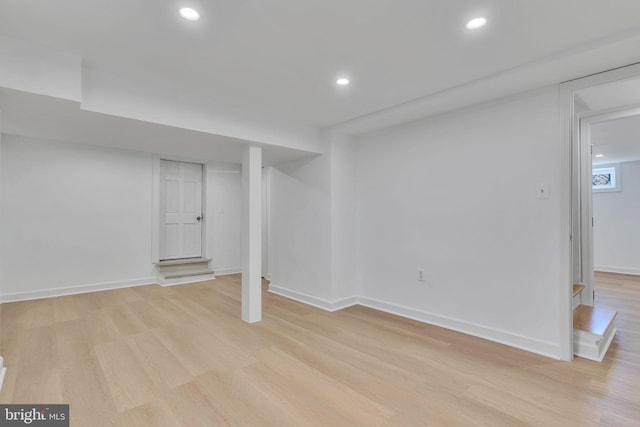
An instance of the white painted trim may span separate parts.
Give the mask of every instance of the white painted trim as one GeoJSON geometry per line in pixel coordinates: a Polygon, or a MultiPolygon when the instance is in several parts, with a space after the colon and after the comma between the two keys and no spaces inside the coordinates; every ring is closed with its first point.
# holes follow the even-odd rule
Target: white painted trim
{"type": "MultiPolygon", "coordinates": [[[[573,183],[576,178],[574,164],[578,159],[572,155],[579,124],[574,109],[575,92],[582,89],[615,82],[640,76],[640,63],[635,64],[565,82],[560,85],[560,109],[562,124],[562,141],[561,145],[562,155],[562,187],[561,195],[562,199],[561,214],[561,285],[560,289],[561,313],[560,325],[561,335],[561,359],[566,360],[573,360],[572,293],[573,275],[573,249],[571,240],[567,242],[567,237],[571,235],[573,222],[572,204],[574,192],[573,183]]],[[[574,240],[580,236],[571,236],[574,240]]]]}
{"type": "Polygon", "coordinates": [[[370,298],[358,297],[358,304],[367,307],[414,320],[441,327],[506,345],[555,359],[561,359],[561,345],[546,341],[534,339],[521,335],[498,329],[483,326],[456,319],[443,316],[427,312],[384,302],[370,298]]]}
{"type": "Polygon", "coordinates": [[[218,269],[218,268],[214,269],[214,273],[218,276],[237,274],[242,273],[242,268],[240,267],[230,267],[228,268],[222,268],[218,269]]]}
{"type": "Polygon", "coordinates": [[[0,391],[2,390],[3,382],[6,374],[7,368],[3,366],[0,372],[0,391]]]}
{"type": "Polygon", "coordinates": [[[622,274],[633,275],[640,275],[640,269],[636,268],[632,268],[612,266],[603,266],[595,265],[595,271],[600,272],[605,272],[622,274]]]}
{"type": "Polygon", "coordinates": [[[559,293],[560,309],[559,327],[560,331],[560,359],[567,361],[572,361],[574,356],[573,343],[573,274],[574,267],[573,250],[573,240],[578,236],[572,236],[573,228],[573,161],[574,103],[574,95],[568,84],[562,84],[560,88],[560,108],[562,129],[560,149],[561,170],[565,172],[561,174],[561,225],[560,232],[561,268],[559,293]]]}
{"type": "Polygon", "coordinates": [[[156,264],[159,260],[160,230],[160,163],[161,157],[154,153],[152,161],[152,203],[151,210],[152,214],[151,223],[151,263],[156,264]]]}
{"type": "Polygon", "coordinates": [[[98,283],[74,286],[56,288],[52,289],[37,291],[24,292],[0,295],[0,300],[2,303],[23,301],[46,298],[70,295],[101,291],[140,286],[153,284],[157,284],[156,277],[143,278],[120,281],[98,283]]]}
{"type": "Polygon", "coordinates": [[[3,363],[3,358],[4,357],[0,356],[0,391],[1,391],[7,368],[3,366],[5,365],[3,363]]]}
{"type": "Polygon", "coordinates": [[[625,66],[583,77],[574,79],[563,83],[565,85],[572,91],[574,92],[578,90],[615,82],[622,80],[638,77],[640,74],[640,63],[636,63],[625,66]]]}
{"type": "Polygon", "coordinates": [[[209,200],[207,191],[209,186],[209,169],[207,163],[199,162],[201,166],[202,179],[201,190],[201,257],[206,258],[212,258],[213,252],[212,248],[213,236],[213,227],[209,220],[210,214],[214,213],[209,210],[208,200],[209,200]]]}
{"type": "Polygon", "coordinates": [[[574,331],[574,351],[577,356],[598,362],[602,362],[617,332],[616,327],[609,327],[604,336],[593,334],[583,331],[578,330],[574,331]]]}
{"type": "Polygon", "coordinates": [[[209,274],[205,274],[192,276],[187,276],[176,278],[166,279],[161,277],[157,277],[157,282],[160,286],[164,287],[180,285],[193,283],[213,280],[216,279],[216,275],[213,273],[209,274]]]}
{"type": "Polygon", "coordinates": [[[272,284],[269,287],[269,292],[306,304],[331,312],[337,311],[355,305],[360,305],[377,310],[463,333],[556,359],[561,359],[561,346],[547,341],[538,340],[501,330],[474,324],[464,321],[430,313],[365,297],[351,297],[331,302],[327,300],[272,284]]]}
{"type": "Polygon", "coordinates": [[[591,129],[589,122],[579,118],[578,124],[579,128],[579,137],[578,144],[579,166],[577,179],[580,181],[580,196],[581,232],[582,252],[581,263],[582,273],[580,283],[585,286],[585,291],[582,299],[584,304],[593,306],[593,299],[595,284],[595,280],[593,272],[594,268],[593,223],[593,201],[592,176],[591,129]]]}
{"type": "Polygon", "coordinates": [[[320,298],[272,284],[270,284],[268,290],[269,292],[309,305],[331,312],[337,311],[357,304],[359,298],[355,297],[352,297],[341,300],[333,301],[333,302],[320,298]]]}
{"type": "Polygon", "coordinates": [[[573,310],[575,310],[578,306],[582,305],[582,291],[579,292],[579,293],[573,296],[573,300],[572,305],[573,310]]]}
{"type": "Polygon", "coordinates": [[[265,180],[266,180],[265,187],[266,192],[264,196],[265,197],[266,211],[266,219],[265,226],[266,230],[265,234],[266,242],[265,246],[266,250],[263,255],[266,259],[266,272],[264,272],[264,276],[267,280],[271,281],[272,262],[269,256],[270,250],[270,245],[273,240],[272,235],[271,212],[271,187],[273,168],[271,167],[266,167],[266,171],[265,180]]]}

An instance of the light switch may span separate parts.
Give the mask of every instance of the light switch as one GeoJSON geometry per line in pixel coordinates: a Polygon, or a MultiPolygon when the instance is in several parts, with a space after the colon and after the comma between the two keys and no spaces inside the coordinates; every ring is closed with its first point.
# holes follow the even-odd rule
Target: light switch
{"type": "Polygon", "coordinates": [[[549,199],[550,195],[549,184],[543,183],[545,184],[538,184],[537,189],[537,193],[536,197],[539,199],[549,199]]]}

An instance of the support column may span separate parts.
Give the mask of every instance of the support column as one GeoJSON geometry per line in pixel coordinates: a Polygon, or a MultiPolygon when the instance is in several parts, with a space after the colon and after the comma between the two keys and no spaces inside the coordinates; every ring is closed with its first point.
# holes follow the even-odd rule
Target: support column
{"type": "Polygon", "coordinates": [[[242,164],[243,200],[242,223],[242,318],[245,322],[252,323],[262,321],[261,277],[262,237],[262,220],[261,216],[262,206],[262,147],[249,146],[244,150],[242,164]]]}

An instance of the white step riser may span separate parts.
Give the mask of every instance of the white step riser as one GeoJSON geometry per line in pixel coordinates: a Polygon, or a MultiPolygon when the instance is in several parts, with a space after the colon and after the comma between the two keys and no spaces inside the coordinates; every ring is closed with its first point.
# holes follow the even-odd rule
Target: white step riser
{"type": "Polygon", "coordinates": [[[165,274],[162,276],[166,279],[170,279],[187,277],[192,276],[205,275],[214,274],[213,270],[205,269],[207,270],[193,270],[185,272],[171,273],[165,274]]]}
{"type": "Polygon", "coordinates": [[[167,260],[156,263],[158,274],[158,283],[163,286],[171,286],[181,284],[190,283],[215,279],[215,275],[209,266],[211,258],[190,258],[186,259],[167,260]]]}
{"type": "Polygon", "coordinates": [[[160,275],[173,274],[180,273],[184,273],[192,271],[200,271],[209,269],[209,261],[204,261],[202,262],[185,264],[167,265],[166,266],[158,265],[158,271],[160,275]]]}
{"type": "Polygon", "coordinates": [[[575,310],[575,308],[582,304],[582,291],[580,291],[580,292],[573,296],[573,298],[572,309],[575,310]]]}
{"type": "Polygon", "coordinates": [[[577,356],[596,361],[601,362],[604,358],[609,347],[614,338],[617,331],[613,323],[606,330],[604,335],[600,335],[578,330],[574,330],[573,334],[574,350],[574,354],[577,356]]]}
{"type": "Polygon", "coordinates": [[[212,280],[216,278],[212,272],[211,274],[198,275],[194,276],[187,276],[176,278],[168,278],[158,277],[158,283],[163,287],[179,285],[210,280],[212,280]]]}

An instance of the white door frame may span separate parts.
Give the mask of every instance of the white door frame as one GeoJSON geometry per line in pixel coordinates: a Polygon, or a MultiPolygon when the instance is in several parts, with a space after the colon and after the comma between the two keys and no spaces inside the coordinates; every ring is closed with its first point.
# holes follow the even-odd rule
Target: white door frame
{"type": "Polygon", "coordinates": [[[623,106],[606,110],[594,111],[579,114],[580,138],[579,147],[581,159],[581,175],[579,179],[582,184],[582,188],[580,192],[582,202],[581,229],[581,251],[582,255],[581,270],[585,292],[583,292],[583,302],[587,305],[594,305],[594,300],[595,272],[594,255],[593,224],[593,194],[591,180],[592,170],[591,125],[640,115],[640,105],[633,106],[623,106]]]}
{"type": "Polygon", "coordinates": [[[561,227],[562,243],[561,252],[562,264],[560,297],[561,305],[561,359],[566,360],[573,360],[573,321],[572,298],[573,272],[573,247],[571,239],[578,236],[572,236],[573,224],[573,199],[578,196],[580,177],[580,165],[584,155],[581,150],[579,133],[580,119],[574,108],[575,96],[577,91],[588,88],[616,82],[627,79],[640,77],[640,64],[634,64],[628,66],[573,80],[560,84],[560,104],[562,119],[562,147],[561,152],[562,172],[562,222],[561,227]]]}
{"type": "Polygon", "coordinates": [[[193,163],[202,165],[202,222],[202,228],[201,232],[202,236],[202,258],[209,258],[212,251],[208,230],[212,228],[209,218],[211,217],[207,204],[206,193],[207,195],[207,164],[201,160],[185,157],[154,154],[152,160],[152,191],[151,250],[151,262],[155,264],[159,262],[160,246],[160,228],[161,224],[160,201],[160,161],[164,160],[193,163]]]}

